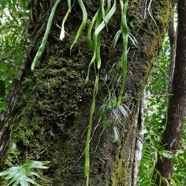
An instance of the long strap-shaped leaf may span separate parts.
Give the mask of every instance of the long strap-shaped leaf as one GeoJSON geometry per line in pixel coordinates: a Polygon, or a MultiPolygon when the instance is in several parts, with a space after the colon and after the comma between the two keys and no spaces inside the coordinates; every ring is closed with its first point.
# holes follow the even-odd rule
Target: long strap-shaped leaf
{"type": "Polygon", "coordinates": [[[111,7],[111,0],[107,0],[107,4],[106,15],[108,13],[111,7]]]}
{"type": "Polygon", "coordinates": [[[93,46],[92,36],[91,36],[92,34],[92,30],[95,23],[97,19],[100,9],[98,9],[98,10],[94,16],[92,20],[88,29],[87,35],[88,41],[88,43],[91,49],[93,50],[94,47],[93,46]]]}
{"type": "Polygon", "coordinates": [[[101,8],[103,21],[105,18],[105,9],[104,8],[105,4],[105,0],[100,0],[101,8]]]}
{"type": "MultiPolygon", "coordinates": [[[[160,36],[160,33],[159,28],[156,22],[156,21],[153,16],[150,10],[151,6],[153,0],[150,0],[149,4],[147,8],[148,12],[154,23],[157,29],[159,36],[160,36]]],[[[161,37],[159,37],[160,38],[161,40],[161,37]]]]}
{"type": "Polygon", "coordinates": [[[82,11],[83,17],[82,23],[81,24],[79,28],[75,38],[70,48],[70,52],[76,43],[78,39],[82,33],[83,29],[84,29],[87,22],[88,16],[87,17],[87,12],[82,0],[78,0],[78,2],[82,11]]]}
{"type": "Polygon", "coordinates": [[[87,136],[86,140],[85,155],[85,168],[84,168],[86,180],[86,186],[90,185],[89,184],[90,164],[90,141],[92,128],[92,124],[93,116],[95,109],[96,97],[96,93],[98,90],[99,75],[97,75],[96,78],[94,86],[94,89],[92,101],[90,114],[89,121],[87,136]]]}
{"type": "Polygon", "coordinates": [[[71,0],[67,0],[68,8],[66,15],[65,15],[63,20],[62,23],[60,36],[60,40],[63,40],[65,37],[65,30],[64,26],[66,21],[68,17],[71,12],[71,0]]]}
{"type": "Polygon", "coordinates": [[[57,7],[60,1],[61,0],[56,0],[56,1],[53,7],[52,8],[48,21],[46,30],[40,46],[32,63],[31,67],[31,71],[34,71],[35,67],[41,56],[45,48],[47,42],[51,27],[54,15],[57,7]]]}
{"type": "MultiPolygon", "coordinates": [[[[88,33],[88,38],[91,44],[91,41],[93,46],[94,51],[93,51],[94,53],[92,58],[89,64],[87,77],[86,80],[87,82],[89,79],[89,74],[91,65],[95,62],[96,59],[97,65],[97,69],[99,70],[101,66],[101,65],[100,48],[97,47],[100,47],[99,41],[99,37],[98,37],[101,32],[106,25],[109,21],[115,12],[116,10],[116,0],[114,0],[114,3],[112,7],[109,11],[107,15],[106,14],[105,18],[96,29],[93,36],[93,40],[92,42],[91,35],[91,31],[93,26],[91,23],[91,28],[88,33]]],[[[92,22],[94,21],[95,23],[95,19],[100,16],[102,15],[100,15],[102,11],[99,9],[92,21],[92,22]]]]}
{"type": "Polygon", "coordinates": [[[94,65],[95,63],[97,55],[96,57],[97,44],[101,41],[97,41],[101,38],[97,37],[96,39],[94,36],[92,40],[91,36],[91,32],[93,25],[94,27],[93,23],[95,23],[95,29],[99,26],[102,18],[101,15],[101,9],[99,8],[94,17],[90,26],[91,26],[88,31],[88,40],[93,50],[93,55],[91,60],[89,64],[88,71],[86,79],[86,82],[88,82],[89,78],[90,69],[93,63],[94,65]]]}
{"type": "Polygon", "coordinates": [[[114,3],[112,7],[109,11],[107,15],[105,17],[105,21],[102,21],[100,25],[99,25],[95,31],[94,36],[96,36],[102,31],[106,24],[108,24],[109,21],[112,17],[116,10],[116,0],[114,0],[114,3]]]}
{"type": "MultiPolygon", "coordinates": [[[[91,136],[92,126],[93,117],[95,109],[96,96],[98,91],[99,79],[99,71],[97,71],[95,62],[96,58],[96,57],[95,53],[89,65],[91,64],[95,64],[94,65],[95,74],[96,78],[94,83],[94,87],[92,101],[90,113],[88,129],[86,141],[85,154],[85,169],[86,185],[88,186],[89,184],[89,179],[90,161],[90,140],[91,136]]],[[[96,12],[97,16],[93,16],[98,18],[94,21],[91,22],[97,22],[95,23],[95,27],[96,29],[99,25],[101,21],[101,10],[99,9],[97,13],[96,12]]],[[[94,43],[93,41],[92,43],[93,47],[96,47],[93,45],[94,43]]],[[[91,37],[90,35],[90,39],[91,41],[91,37]]]]}
{"type": "Polygon", "coordinates": [[[128,40],[128,36],[129,31],[128,29],[126,16],[127,17],[128,0],[124,0],[124,3],[123,0],[120,0],[121,10],[121,22],[123,42],[123,51],[121,59],[122,67],[122,84],[119,97],[118,100],[118,105],[120,105],[122,101],[124,88],[126,75],[127,71],[127,52],[128,40]]]}
{"type": "Polygon", "coordinates": [[[116,10],[116,0],[114,0],[114,3],[112,7],[108,12],[104,19],[102,12],[103,4],[101,4],[101,7],[94,17],[90,26],[90,28],[88,32],[88,38],[91,45],[93,46],[94,52],[93,56],[89,65],[88,74],[87,78],[88,76],[89,78],[89,73],[91,65],[94,64],[94,68],[96,77],[94,85],[94,88],[92,101],[90,114],[89,121],[87,136],[86,140],[85,155],[85,170],[86,184],[87,186],[89,185],[90,159],[90,142],[92,127],[93,116],[95,109],[96,96],[98,92],[99,78],[99,70],[101,66],[100,46],[100,34],[103,29],[109,21],[115,12],[116,10]],[[95,25],[95,31],[93,37],[93,41],[91,38],[91,31],[93,27],[94,22],[96,22],[95,25]],[[103,19],[102,23],[101,20],[101,19],[103,19]]]}
{"type": "Polygon", "coordinates": [[[94,40],[95,48],[94,52],[97,57],[96,60],[97,58],[97,68],[100,69],[101,65],[101,58],[99,57],[100,53],[98,47],[100,47],[99,43],[97,43],[97,38],[100,33],[109,21],[115,12],[116,10],[116,0],[114,0],[114,3],[112,7],[108,13],[105,17],[105,18],[98,27],[95,31],[93,38],[94,40]]]}

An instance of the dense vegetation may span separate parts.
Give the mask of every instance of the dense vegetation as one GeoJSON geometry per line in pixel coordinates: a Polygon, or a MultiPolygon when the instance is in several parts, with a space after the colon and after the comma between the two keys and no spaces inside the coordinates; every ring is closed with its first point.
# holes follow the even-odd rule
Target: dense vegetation
{"type": "MultiPolygon", "coordinates": [[[[138,185],[153,185],[154,170],[158,157],[163,158],[163,157],[170,158],[175,157],[174,173],[171,179],[171,183],[174,185],[186,185],[186,148],[186,128],[183,129],[181,143],[178,152],[174,154],[166,150],[160,145],[162,133],[165,129],[165,125],[167,117],[168,95],[169,66],[170,56],[170,50],[168,37],[166,37],[161,51],[159,57],[156,61],[153,72],[146,87],[145,98],[145,135],[143,141],[143,152],[138,181],[138,185]]],[[[30,43],[28,31],[29,21],[29,9],[27,1],[5,1],[1,0],[0,15],[1,24],[0,29],[1,33],[0,40],[0,112],[6,110],[7,99],[11,91],[11,85],[13,80],[20,68],[20,62],[25,54],[25,48],[28,48],[30,43]]],[[[121,88],[118,104],[124,117],[126,113],[121,104],[123,91],[121,88]]],[[[121,83],[124,89],[125,73],[125,63],[127,55],[123,55],[123,79],[121,83]]],[[[124,26],[122,31],[127,31],[123,37],[126,45],[126,34],[128,34],[127,25],[124,26]]],[[[117,126],[114,131],[115,138],[116,142],[119,137],[117,126]]],[[[133,43],[138,47],[136,43],[138,39],[131,35],[130,38],[133,43]]],[[[99,35],[91,45],[99,45],[99,35]]],[[[96,87],[98,86],[95,82],[95,89],[93,95],[93,103],[97,92],[96,87]]],[[[97,48],[94,52],[97,58],[99,58],[99,49],[97,48]]],[[[123,16],[125,16],[127,7],[124,7],[124,12],[123,16]]],[[[99,75],[96,71],[95,77],[96,81],[99,75]]],[[[127,53],[127,45],[124,46],[125,51],[123,52],[127,53]]],[[[105,22],[108,22],[109,17],[105,17],[105,22]]],[[[88,170],[85,171],[86,176],[89,176],[88,170]]],[[[90,134],[87,138],[88,143],[90,139],[90,134]]],[[[90,116],[93,117],[93,110],[90,116]]],[[[111,6],[110,11],[114,11],[111,6]]],[[[103,104],[100,110],[104,108],[103,104]]],[[[99,25],[101,21],[98,22],[97,25],[99,25]]],[[[88,154],[88,149],[85,150],[88,154]]],[[[107,119],[104,115],[104,119],[107,119]]],[[[91,119],[89,125],[91,125],[91,119]]],[[[74,43],[71,47],[73,47],[74,43]]]]}

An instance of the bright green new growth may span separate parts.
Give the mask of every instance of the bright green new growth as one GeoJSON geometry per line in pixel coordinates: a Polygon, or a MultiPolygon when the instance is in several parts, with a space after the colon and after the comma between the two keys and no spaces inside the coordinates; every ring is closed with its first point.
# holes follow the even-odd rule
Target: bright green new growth
{"type": "Polygon", "coordinates": [[[37,183],[30,177],[36,177],[41,179],[41,176],[37,173],[31,170],[34,169],[48,169],[47,165],[46,167],[45,165],[51,162],[47,161],[42,161],[44,162],[38,161],[28,161],[28,162],[24,164],[21,166],[13,167],[9,168],[2,172],[0,172],[0,177],[3,176],[6,178],[4,179],[9,181],[8,186],[16,186],[18,185],[23,186],[27,186],[30,184],[37,186],[41,186],[41,185],[37,183]]]}
{"type": "Polygon", "coordinates": [[[34,71],[35,67],[39,60],[45,48],[48,38],[52,24],[53,18],[57,7],[60,1],[61,0],[56,0],[56,1],[51,11],[50,15],[48,19],[47,27],[43,38],[40,46],[32,63],[31,67],[31,71],[34,71]]]}

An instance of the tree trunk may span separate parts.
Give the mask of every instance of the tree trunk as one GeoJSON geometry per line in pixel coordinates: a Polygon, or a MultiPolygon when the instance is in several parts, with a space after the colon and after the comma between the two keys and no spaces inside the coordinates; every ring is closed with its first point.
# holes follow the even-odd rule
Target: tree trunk
{"type": "Polygon", "coordinates": [[[173,9],[171,16],[171,20],[170,20],[168,32],[170,45],[170,67],[169,78],[168,93],[171,94],[172,92],[172,84],[174,72],[175,67],[175,63],[176,49],[177,31],[176,33],[175,30],[175,26],[174,22],[175,23],[174,15],[174,11],[173,9]]]}
{"type": "MultiPolygon", "coordinates": [[[[169,97],[168,116],[166,129],[163,135],[162,140],[162,145],[165,149],[166,150],[171,151],[174,155],[177,151],[180,140],[186,112],[186,56],[186,3],[183,2],[185,1],[179,0],[178,3],[178,30],[176,54],[175,69],[173,78],[172,89],[172,95],[169,97]]],[[[170,178],[172,175],[173,170],[174,158],[169,159],[164,157],[163,156],[162,161],[160,157],[157,163],[156,168],[161,174],[162,176],[166,178],[170,178]]],[[[162,181],[160,185],[165,186],[163,185],[167,185],[166,183],[162,181]]],[[[161,179],[162,178],[158,177],[157,182],[159,184],[161,179]]]]}
{"type": "MultiPolygon", "coordinates": [[[[33,40],[37,40],[28,55],[26,69],[20,79],[16,100],[14,108],[8,116],[8,121],[5,117],[3,124],[11,130],[11,136],[6,153],[1,155],[4,159],[4,164],[9,165],[20,163],[30,159],[51,160],[50,169],[43,172],[47,181],[43,181],[42,185],[55,185],[76,186],[85,185],[84,170],[84,155],[85,143],[95,76],[91,69],[89,84],[85,84],[85,80],[89,63],[92,53],[88,46],[85,31],[70,54],[69,49],[81,22],[81,11],[76,1],[71,13],[65,25],[67,36],[62,42],[58,39],[60,30],[58,25],[61,25],[62,20],[67,10],[67,4],[62,1],[58,7],[45,51],[37,67],[33,73],[29,72],[31,62],[36,52],[42,37],[43,33],[38,37],[38,30],[43,26],[43,16],[45,21],[50,5],[42,1],[36,1],[39,3],[31,5],[33,13],[32,20],[35,25],[30,30],[33,40]]],[[[118,186],[123,186],[136,185],[136,165],[135,152],[137,147],[136,142],[138,134],[141,130],[141,115],[139,112],[142,95],[167,30],[168,22],[172,6],[169,1],[152,1],[151,7],[145,0],[130,0],[127,18],[131,33],[138,40],[138,47],[134,46],[130,39],[129,44],[127,75],[124,94],[126,98],[123,103],[130,111],[127,118],[122,119],[122,126],[113,123],[100,135],[103,130],[103,121],[99,122],[97,111],[94,117],[92,137],[90,144],[90,159],[91,163],[90,172],[90,186],[96,185],[103,186],[107,185],[118,186]],[[120,140],[116,141],[113,131],[116,126],[120,135],[120,140]]],[[[111,44],[116,33],[120,28],[120,13],[119,2],[117,2],[117,11],[111,20],[108,25],[108,31],[105,30],[101,35],[101,51],[102,65],[100,73],[99,91],[96,100],[96,111],[103,104],[108,93],[104,80],[107,75],[108,79],[107,84],[114,82],[109,88],[111,95],[117,99],[120,81],[120,71],[116,68],[122,52],[122,43],[120,39],[116,47],[111,44]]],[[[99,2],[93,0],[84,2],[88,11],[88,19],[90,21],[98,8],[99,2]]]]}

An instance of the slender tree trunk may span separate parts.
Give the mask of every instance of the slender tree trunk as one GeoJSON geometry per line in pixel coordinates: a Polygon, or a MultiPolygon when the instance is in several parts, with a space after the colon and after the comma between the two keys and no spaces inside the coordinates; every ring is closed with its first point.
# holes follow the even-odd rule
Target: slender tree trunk
{"type": "MultiPolygon", "coordinates": [[[[170,151],[174,154],[176,153],[179,145],[183,125],[186,112],[186,4],[183,0],[178,0],[178,31],[177,42],[176,57],[175,68],[172,86],[172,91],[173,95],[169,97],[168,116],[166,129],[163,135],[162,141],[162,145],[166,150],[170,151]]],[[[174,158],[169,159],[164,157],[163,157],[162,161],[159,156],[159,158],[156,167],[156,169],[160,172],[162,176],[166,178],[170,178],[172,176],[173,170],[174,158]]],[[[156,183],[159,184],[161,179],[159,176],[156,183]]],[[[164,186],[166,184],[163,180],[160,185],[164,186]]]]}
{"type": "Polygon", "coordinates": [[[175,26],[174,21],[175,23],[174,15],[174,11],[173,9],[171,16],[171,20],[170,20],[168,32],[170,45],[170,65],[169,80],[168,93],[171,94],[172,92],[172,84],[174,72],[175,67],[175,63],[176,49],[177,31],[176,33],[175,30],[175,26]]]}
{"type": "MultiPolygon", "coordinates": [[[[72,11],[65,25],[67,37],[62,42],[58,39],[60,30],[59,27],[67,10],[67,4],[63,0],[58,7],[50,34],[45,52],[41,59],[34,73],[29,72],[30,65],[36,52],[42,37],[39,31],[45,21],[47,21],[48,13],[52,4],[44,1],[37,1],[37,3],[32,5],[33,14],[32,19],[33,24],[31,29],[34,46],[28,55],[26,69],[21,78],[14,109],[9,113],[9,120],[4,121],[4,127],[6,123],[11,131],[11,139],[6,153],[1,155],[4,159],[4,164],[10,165],[23,162],[29,159],[51,160],[50,170],[44,172],[46,180],[42,185],[55,185],[76,186],[85,185],[84,170],[84,156],[85,142],[95,76],[92,69],[90,75],[90,80],[88,84],[84,84],[87,73],[89,62],[92,56],[92,52],[89,48],[87,42],[86,33],[84,32],[70,55],[69,49],[82,20],[80,9],[76,1],[73,5],[72,11]],[[41,8],[45,8],[44,12],[41,8]]],[[[90,159],[91,163],[90,172],[90,185],[93,186],[97,185],[102,186],[108,185],[117,186],[126,186],[135,185],[136,181],[136,168],[134,162],[138,161],[135,155],[137,149],[136,138],[141,130],[142,132],[141,112],[139,113],[142,95],[160,48],[167,29],[169,17],[172,7],[170,1],[153,1],[149,9],[147,0],[129,1],[128,18],[128,22],[130,29],[130,33],[138,40],[138,47],[134,46],[130,39],[129,44],[127,75],[124,94],[126,97],[123,104],[128,108],[128,117],[122,120],[122,126],[118,125],[114,123],[109,127],[100,135],[105,124],[97,118],[97,111],[94,117],[92,137],[90,145],[90,159]],[[118,128],[120,140],[116,142],[113,130],[114,126],[118,128]]],[[[103,104],[108,92],[104,81],[107,77],[106,83],[110,85],[109,90],[113,98],[117,98],[121,76],[120,71],[118,71],[117,64],[121,57],[122,49],[122,43],[119,39],[117,46],[113,47],[112,43],[114,36],[120,28],[121,17],[120,12],[119,2],[117,2],[117,11],[111,20],[108,25],[108,31],[104,31],[101,35],[101,50],[102,64],[100,75],[99,92],[96,101],[96,111],[103,104]]],[[[88,19],[91,20],[99,5],[99,1],[93,0],[84,2],[88,11],[88,19]]]]}
{"type": "Polygon", "coordinates": [[[133,181],[132,186],[137,186],[138,174],[140,166],[140,164],[142,156],[143,145],[144,131],[144,103],[145,99],[144,97],[145,93],[145,89],[143,95],[142,93],[142,97],[141,101],[142,99],[139,109],[139,113],[137,123],[138,121],[137,128],[137,134],[138,134],[136,138],[135,151],[134,159],[133,176],[133,181]]]}

